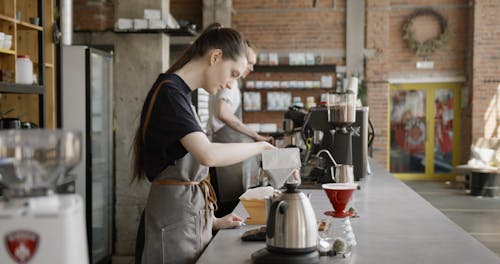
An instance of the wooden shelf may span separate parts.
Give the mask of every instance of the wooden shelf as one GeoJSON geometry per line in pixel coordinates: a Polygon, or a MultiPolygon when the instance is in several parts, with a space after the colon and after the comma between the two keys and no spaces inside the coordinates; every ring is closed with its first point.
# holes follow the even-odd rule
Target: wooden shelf
{"type": "Polygon", "coordinates": [[[18,84],[14,83],[0,82],[0,93],[9,93],[30,94],[44,94],[45,91],[44,86],[40,85],[34,85],[18,84]]]}
{"type": "Polygon", "coordinates": [[[250,89],[251,88],[244,88],[243,91],[247,92],[251,92],[270,91],[285,91],[289,92],[296,91],[329,91],[336,90],[336,88],[334,87],[332,88],[262,88],[258,89],[254,88],[250,89]]]}
{"type": "Polygon", "coordinates": [[[45,65],[44,63],[45,67],[52,68],[54,67],[54,65],[50,63],[45,63],[45,65]]]}
{"type": "Polygon", "coordinates": [[[274,65],[276,66],[270,65],[255,65],[254,68],[254,72],[335,72],[336,70],[336,65],[334,64],[324,64],[322,65],[274,65]]]}
{"type": "Polygon", "coordinates": [[[12,17],[7,16],[3,15],[0,14],[0,20],[7,21],[15,23],[18,21],[16,20],[12,17]]]}
{"type": "Polygon", "coordinates": [[[0,47],[0,54],[5,54],[14,55],[16,54],[15,51],[11,50],[1,49],[0,47]]]}
{"type": "Polygon", "coordinates": [[[17,23],[20,27],[22,30],[22,28],[26,29],[33,30],[43,31],[43,28],[40,26],[25,22],[21,21],[17,21],[17,23]]]}

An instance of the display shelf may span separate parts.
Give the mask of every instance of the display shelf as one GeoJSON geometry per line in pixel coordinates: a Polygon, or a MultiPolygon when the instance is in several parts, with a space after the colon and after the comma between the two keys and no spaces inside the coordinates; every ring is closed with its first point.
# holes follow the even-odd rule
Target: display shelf
{"type": "Polygon", "coordinates": [[[0,82],[0,93],[9,93],[30,94],[44,94],[45,90],[43,85],[36,85],[18,84],[14,83],[0,82]]]}
{"type": "Polygon", "coordinates": [[[270,91],[285,91],[289,92],[296,91],[333,91],[337,89],[334,87],[330,88],[244,88],[243,91],[253,92],[270,91]]]}
{"type": "Polygon", "coordinates": [[[0,54],[6,54],[15,55],[16,53],[16,52],[12,50],[0,49],[0,54]]]}
{"type": "Polygon", "coordinates": [[[254,72],[335,72],[336,70],[336,65],[334,64],[324,64],[320,65],[255,65],[254,68],[254,72]]]}
{"type": "Polygon", "coordinates": [[[21,21],[17,21],[18,27],[19,25],[19,30],[24,30],[22,29],[28,30],[32,30],[43,31],[43,28],[40,26],[25,22],[21,21]]]}
{"type": "Polygon", "coordinates": [[[13,23],[17,22],[14,18],[0,14],[0,21],[3,21],[1,20],[6,21],[13,22],[13,23]]]}
{"type": "Polygon", "coordinates": [[[167,28],[165,29],[153,29],[133,30],[134,29],[128,30],[117,30],[113,31],[116,33],[123,34],[135,34],[154,33],[163,33],[172,36],[194,36],[198,34],[199,33],[190,28],[183,28],[175,29],[167,28]]]}
{"type": "Polygon", "coordinates": [[[11,0],[1,0],[0,17],[0,24],[8,34],[12,35],[13,41],[11,50],[0,49],[0,70],[13,74],[11,78],[16,76],[16,55],[29,55],[33,63],[33,73],[37,75],[38,81],[36,85],[15,84],[12,80],[0,82],[0,93],[4,94],[0,107],[0,112],[14,107],[15,111],[11,115],[18,116],[23,116],[23,120],[36,123],[43,127],[56,128],[55,122],[47,123],[45,113],[49,115],[55,115],[56,109],[53,104],[49,105],[47,99],[48,94],[52,99],[55,89],[54,81],[54,76],[47,76],[46,71],[55,72],[52,67],[45,67],[46,63],[54,65],[53,55],[54,44],[52,39],[53,11],[55,4],[55,0],[33,0],[29,1],[11,0]],[[39,24],[33,24],[26,21],[32,17],[39,17],[39,24]],[[16,19],[16,14],[21,14],[21,19],[16,19]],[[51,55],[50,59],[47,54],[51,55]]]}

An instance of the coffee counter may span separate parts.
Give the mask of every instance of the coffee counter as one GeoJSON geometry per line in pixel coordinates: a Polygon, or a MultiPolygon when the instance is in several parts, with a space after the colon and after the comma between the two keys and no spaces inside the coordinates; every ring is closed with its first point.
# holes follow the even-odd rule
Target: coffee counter
{"type": "MultiPolygon", "coordinates": [[[[356,209],[360,217],[351,219],[352,224],[358,245],[354,249],[352,254],[349,258],[335,257],[320,257],[320,263],[447,263],[453,264],[460,263],[490,264],[495,263],[500,263],[500,257],[491,251],[450,220],[447,217],[399,180],[390,175],[383,167],[371,162],[372,174],[360,182],[361,190],[355,191],[351,205],[356,209]]],[[[259,227],[249,225],[238,229],[220,230],[207,247],[197,263],[203,264],[212,263],[252,263],[250,254],[265,247],[265,242],[247,242],[241,241],[241,236],[245,231],[259,227]]],[[[323,190],[306,189],[305,193],[311,192],[311,201],[318,220],[326,217],[323,212],[332,208],[323,190]]],[[[248,216],[240,203],[234,211],[241,216],[248,216]]]]}

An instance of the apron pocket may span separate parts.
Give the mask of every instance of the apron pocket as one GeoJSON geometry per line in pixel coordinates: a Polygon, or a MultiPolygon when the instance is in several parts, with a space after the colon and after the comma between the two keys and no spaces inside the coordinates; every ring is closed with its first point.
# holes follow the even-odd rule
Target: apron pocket
{"type": "Polygon", "coordinates": [[[165,226],[161,229],[162,255],[162,264],[171,263],[194,263],[201,249],[199,241],[200,227],[200,215],[195,215],[165,226]]]}
{"type": "Polygon", "coordinates": [[[200,234],[198,242],[199,242],[199,248],[203,250],[205,248],[212,238],[213,216],[213,206],[211,206],[211,210],[209,213],[208,218],[208,222],[205,221],[206,217],[205,212],[207,211],[204,209],[200,210],[198,214],[198,225],[200,228],[200,234]]]}

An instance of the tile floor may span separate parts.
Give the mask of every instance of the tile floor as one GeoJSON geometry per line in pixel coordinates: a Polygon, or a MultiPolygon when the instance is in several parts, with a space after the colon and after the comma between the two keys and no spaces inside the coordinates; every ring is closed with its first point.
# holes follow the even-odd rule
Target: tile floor
{"type": "Polygon", "coordinates": [[[424,181],[405,181],[405,183],[454,222],[478,240],[495,253],[500,256],[500,197],[493,198],[487,197],[472,196],[459,184],[452,182],[424,181]]]}

